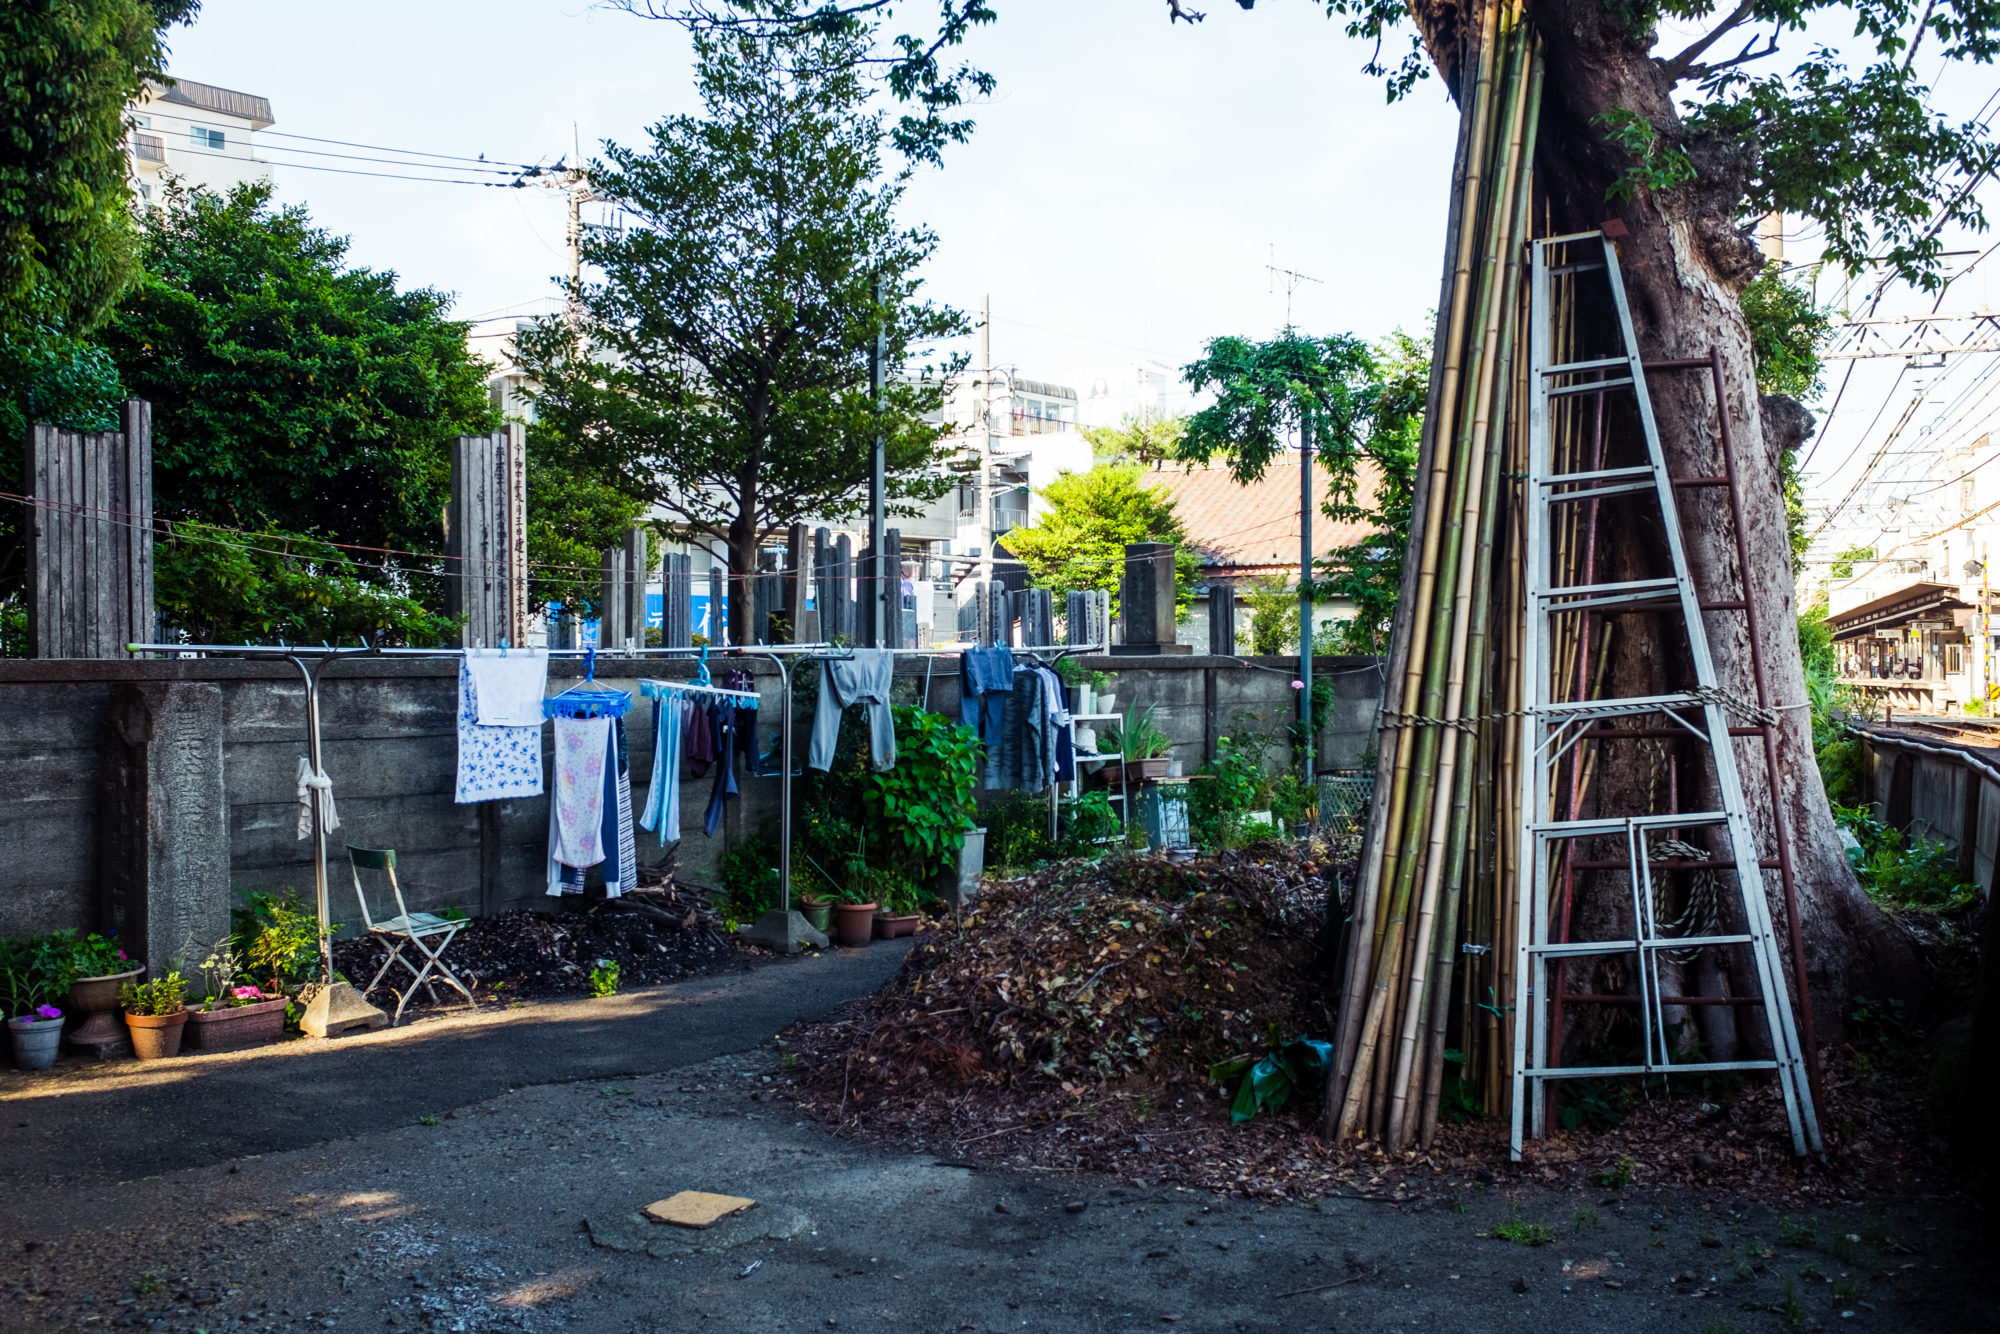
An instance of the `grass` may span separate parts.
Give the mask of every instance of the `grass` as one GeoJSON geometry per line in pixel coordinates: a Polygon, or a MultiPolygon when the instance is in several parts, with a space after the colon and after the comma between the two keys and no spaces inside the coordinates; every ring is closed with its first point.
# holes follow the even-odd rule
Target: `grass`
{"type": "Polygon", "coordinates": [[[1857,1280],[1849,1280],[1832,1285],[1830,1296],[1836,1305],[1843,1305],[1856,1301],[1862,1294],[1865,1289],[1863,1284],[1857,1280]]]}
{"type": "Polygon", "coordinates": [[[1596,1177],[1596,1183],[1610,1190],[1621,1190],[1632,1182],[1635,1165],[1635,1159],[1629,1155],[1622,1155],[1600,1170],[1596,1177]]]}
{"type": "Polygon", "coordinates": [[[1812,1246],[1816,1235],[1816,1217],[1801,1223],[1788,1217],[1780,1217],[1778,1239],[1780,1245],[1800,1248],[1812,1246]]]}
{"type": "Polygon", "coordinates": [[[439,1124],[438,1117],[426,1115],[418,1118],[418,1124],[424,1126],[435,1126],[439,1124]]]}
{"type": "Polygon", "coordinates": [[[1570,1218],[1571,1229],[1576,1232],[1580,1232],[1597,1224],[1599,1220],[1597,1214],[1593,1209],[1585,1208],[1575,1209],[1570,1218]]]}
{"type": "Polygon", "coordinates": [[[1803,1328],[1806,1323],[1806,1310],[1798,1295],[1795,1280],[1788,1275],[1785,1280],[1783,1299],[1779,1309],[1779,1314],[1786,1324],[1793,1328],[1803,1328]]]}
{"type": "Polygon", "coordinates": [[[1555,1240],[1554,1230],[1543,1225],[1524,1221],[1517,1218],[1510,1219],[1494,1226],[1490,1234],[1491,1239],[1517,1243],[1531,1247],[1549,1244],[1555,1240]]]}
{"type": "Polygon", "coordinates": [[[131,1290],[137,1295],[144,1296],[163,1289],[167,1284],[151,1272],[145,1272],[132,1285],[131,1290]]]}

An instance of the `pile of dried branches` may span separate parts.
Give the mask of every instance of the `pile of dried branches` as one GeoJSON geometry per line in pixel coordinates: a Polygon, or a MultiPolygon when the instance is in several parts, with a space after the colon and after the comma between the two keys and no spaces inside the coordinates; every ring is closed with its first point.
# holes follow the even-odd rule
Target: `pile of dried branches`
{"type": "Polygon", "coordinates": [[[813,1097],[830,1101],[835,1110],[904,1108],[981,1096],[1072,1096],[1113,1083],[1157,1085],[1282,1039],[1331,1031],[1315,963],[1328,888],[1311,847],[1273,842],[1181,865],[1158,856],[1123,857],[1095,864],[1066,863],[988,888],[959,923],[922,936],[896,978],[855,1017],[813,1043],[801,1071],[813,1097]]]}

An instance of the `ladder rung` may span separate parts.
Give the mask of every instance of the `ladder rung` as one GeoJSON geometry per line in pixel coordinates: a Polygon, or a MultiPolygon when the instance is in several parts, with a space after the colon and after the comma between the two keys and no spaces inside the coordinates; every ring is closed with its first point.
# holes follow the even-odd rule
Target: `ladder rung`
{"type": "Polygon", "coordinates": [[[1551,396],[1566,395],[1595,392],[1623,386],[1630,386],[1634,381],[1628,376],[1619,378],[1596,381],[1585,381],[1569,385],[1546,387],[1545,392],[1551,396]]]}
{"type": "Polygon", "coordinates": [[[1529,826],[1530,832],[1538,837],[1563,838],[1623,834],[1629,826],[1641,828],[1670,828],[1679,825],[1694,827],[1726,823],[1727,812],[1711,811],[1628,817],[1602,817],[1590,819],[1538,822],[1529,826]]]}
{"type": "Polygon", "coordinates": [[[1685,1063],[1590,1067],[1530,1067],[1521,1072],[1524,1077],[1533,1079],[1598,1078],[1620,1077],[1644,1074],[1693,1074],[1702,1072],[1772,1070],[1779,1068],[1775,1061],[1755,1061],[1685,1063]]]}
{"type": "Polygon", "coordinates": [[[1602,270],[1606,266],[1600,262],[1593,263],[1579,263],[1549,268],[1548,272],[1551,277],[1566,275],[1572,273],[1602,270]]]}
{"type": "Polygon", "coordinates": [[[1649,478],[1645,480],[1609,484],[1588,489],[1558,494],[1547,497],[1547,502],[1551,504],[1585,501],[1619,495],[1654,491],[1657,483],[1649,478]]]}
{"type": "MultiPolygon", "coordinates": [[[[1699,1006],[1704,1005],[1761,1006],[1764,1002],[1762,997],[1714,996],[1663,996],[1659,998],[1661,1006],[1699,1006]]],[[[1641,1004],[1644,998],[1635,995],[1615,994],[1565,994],[1561,996],[1562,1003],[1641,1004]]]]}
{"type": "MultiPolygon", "coordinates": [[[[1708,869],[1726,870],[1735,868],[1735,862],[1731,860],[1666,859],[1648,863],[1653,871],[1674,871],[1708,869]]],[[[1571,869],[1581,871],[1616,870],[1630,870],[1630,861],[1612,859],[1608,860],[1578,860],[1567,864],[1571,869]]],[[[1759,860],[1759,869],[1782,869],[1780,862],[1773,857],[1759,860]]]]}
{"type": "MultiPolygon", "coordinates": [[[[1685,728],[1599,728],[1583,733],[1583,740],[1621,740],[1683,738],[1689,734],[1685,728]]],[[[1728,734],[1732,737],[1754,737],[1763,735],[1765,729],[1761,726],[1737,726],[1728,728],[1728,734]]]]}
{"type": "Polygon", "coordinates": [[[1554,376],[1608,368],[1629,366],[1629,358],[1623,356],[1568,363],[1558,364],[1543,369],[1541,373],[1546,376],[1554,376]]]}
{"type": "Polygon", "coordinates": [[[1551,475],[1540,479],[1538,484],[1545,487],[1627,479],[1644,479],[1650,482],[1654,476],[1653,469],[1648,465],[1627,467],[1551,475]]]}
{"type": "MultiPolygon", "coordinates": [[[[1618,941],[1586,941],[1554,943],[1526,946],[1526,953],[1548,957],[1572,957],[1637,952],[1643,944],[1634,940],[1618,941]]],[[[1692,948],[1714,945],[1751,943],[1758,938],[1747,934],[1695,937],[1663,937],[1644,942],[1643,947],[1650,950],[1692,948]]]]}
{"type": "Polygon", "coordinates": [[[1560,586],[1534,592],[1533,597],[1545,604],[1543,610],[1548,613],[1571,612],[1640,601],[1656,601],[1661,593],[1678,591],[1681,583],[1676,577],[1589,585],[1560,586]]]}
{"type": "MultiPolygon", "coordinates": [[[[1618,717],[1682,708],[1703,708],[1706,702],[1698,696],[1685,692],[1656,696],[1615,698],[1573,701],[1553,701],[1534,706],[1532,713],[1549,718],[1618,717]]],[[[1664,735],[1679,735],[1675,731],[1664,735]]]]}
{"type": "Polygon", "coordinates": [[[1672,486],[1679,488],[1703,487],[1728,485],[1730,479],[1725,475],[1710,475],[1693,477],[1672,479],[1672,486]]]}

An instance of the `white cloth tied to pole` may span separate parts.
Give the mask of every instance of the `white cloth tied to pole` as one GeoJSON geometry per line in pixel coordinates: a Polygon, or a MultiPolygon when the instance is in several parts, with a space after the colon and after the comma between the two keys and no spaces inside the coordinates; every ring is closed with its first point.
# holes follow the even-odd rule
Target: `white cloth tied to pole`
{"type": "Polygon", "coordinates": [[[302,840],[311,838],[313,833],[312,800],[319,800],[323,830],[330,834],[341,826],[334,804],[332,780],[322,771],[315,772],[308,757],[301,756],[298,763],[297,780],[297,801],[299,809],[297,824],[297,839],[302,840]]]}

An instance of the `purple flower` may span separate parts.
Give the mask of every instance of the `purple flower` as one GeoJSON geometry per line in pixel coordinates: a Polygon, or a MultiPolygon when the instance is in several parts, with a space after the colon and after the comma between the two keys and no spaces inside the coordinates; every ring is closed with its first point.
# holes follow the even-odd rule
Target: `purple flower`
{"type": "Polygon", "coordinates": [[[1291,688],[1295,690],[1300,690],[1304,688],[1302,680],[1298,679],[1293,679],[1290,684],[1291,688]]]}
{"type": "Polygon", "coordinates": [[[56,1007],[44,1004],[38,1007],[35,1012],[36,1016],[43,1020],[56,1020],[62,1018],[62,1012],[56,1007]]]}

